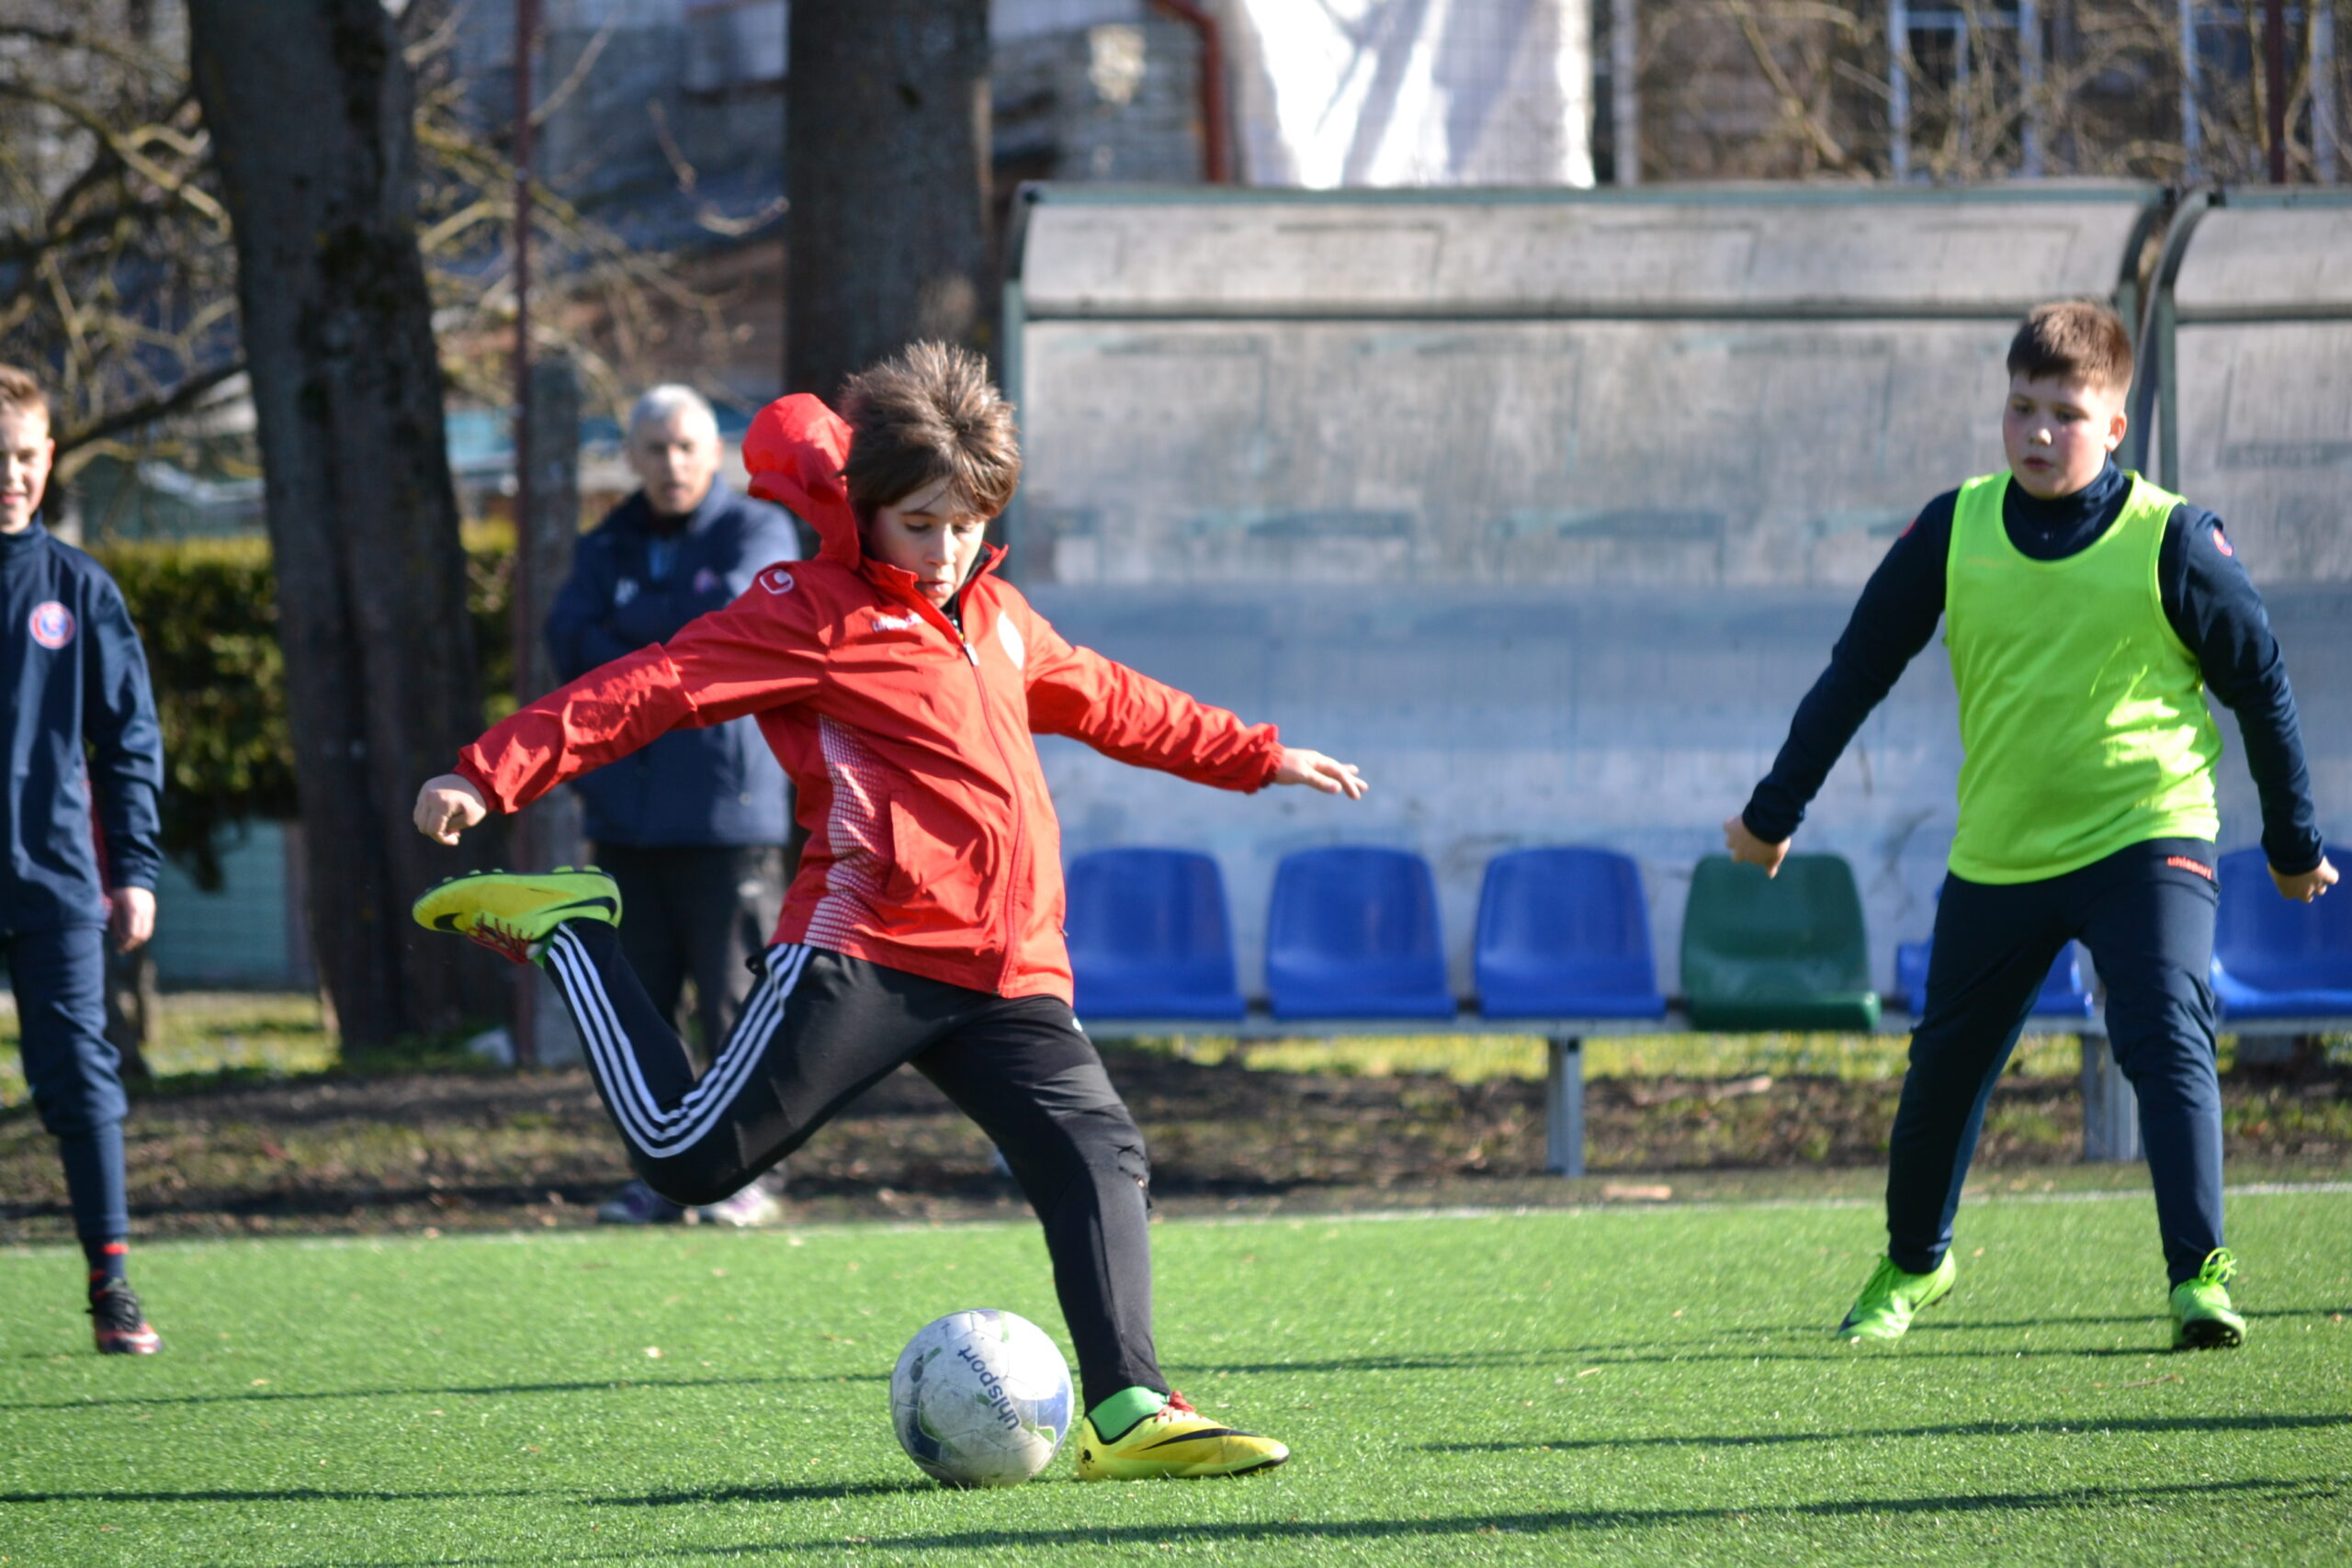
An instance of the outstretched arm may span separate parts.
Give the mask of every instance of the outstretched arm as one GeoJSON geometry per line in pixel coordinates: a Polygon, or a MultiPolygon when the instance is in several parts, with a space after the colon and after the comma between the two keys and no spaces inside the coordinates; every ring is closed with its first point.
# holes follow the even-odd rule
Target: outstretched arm
{"type": "Polygon", "coordinates": [[[2321,896],[2337,880],[2320,833],[2294,696],[2263,603],[2218,517],[2185,503],[2173,511],[2163,548],[2164,604],[2174,629],[2196,658],[2210,691],[2235,715],[2260,802],[2266,860],[2282,897],[2305,903],[2321,896]]]}
{"type": "Polygon", "coordinates": [[[1273,725],[1246,726],[1238,716],[1066,640],[1034,611],[1023,616],[1032,730],[1074,738],[1119,761],[1171,773],[1215,786],[1252,793],[1270,784],[1301,784],[1351,799],[1361,798],[1367,786],[1355,767],[1311,750],[1283,746],[1273,725]]]}
{"type": "Polygon", "coordinates": [[[1939,497],[1894,543],[1869,581],[1825,671],[1801,702],[1770,772],[1756,787],[1743,811],[1724,823],[1725,844],[1734,858],[1776,874],[1792,835],[1826,775],[1871,710],[1884,698],[1909,662],[1931,637],[1943,611],[1952,497],[1939,497]]]}
{"type": "Polygon", "coordinates": [[[707,727],[799,699],[814,690],[823,658],[809,627],[806,593],[763,593],[757,585],[735,603],[693,622],[666,645],[648,648],[607,664],[522,708],[460,752],[453,773],[430,779],[421,791],[413,817],[420,831],[447,844],[491,811],[516,811],[560,784],[628,754],[673,728],[707,727]]]}

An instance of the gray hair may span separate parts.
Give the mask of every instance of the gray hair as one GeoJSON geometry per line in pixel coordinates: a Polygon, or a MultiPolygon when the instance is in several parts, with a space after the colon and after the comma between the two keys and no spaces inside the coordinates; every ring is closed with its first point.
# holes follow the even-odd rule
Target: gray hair
{"type": "Polygon", "coordinates": [[[656,386],[642,394],[632,407],[628,425],[628,436],[632,440],[648,425],[666,423],[683,414],[691,414],[706,423],[715,434],[717,426],[715,412],[707,401],[690,387],[674,383],[656,386]]]}

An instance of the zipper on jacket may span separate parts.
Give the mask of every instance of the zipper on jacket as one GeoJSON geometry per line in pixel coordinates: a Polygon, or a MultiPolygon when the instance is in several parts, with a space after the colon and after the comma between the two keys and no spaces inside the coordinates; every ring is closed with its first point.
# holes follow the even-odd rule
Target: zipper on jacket
{"type": "MultiPolygon", "coordinates": [[[[1014,820],[1014,832],[1008,870],[1019,867],[1026,838],[1026,812],[1022,798],[1019,775],[997,728],[977,651],[959,626],[921,593],[897,592],[886,588],[885,592],[915,608],[917,612],[954,638],[973,671],[983,723],[997,750],[1008,786],[1014,820]]],[[[1017,956],[1012,912],[1018,888],[1008,885],[1000,919],[1002,954],[997,982],[1000,988],[1017,956]]],[[[1000,548],[984,558],[978,570],[972,573],[960,592],[967,592],[995,569],[1004,554],[1000,548]]]]}
{"type": "MultiPolygon", "coordinates": [[[[1010,787],[1015,830],[1007,870],[1012,873],[1021,865],[1026,833],[1026,813],[1021,798],[1020,779],[996,728],[985,679],[975,649],[958,627],[957,640],[973,671],[984,724],[996,748],[1010,787]]],[[[1012,911],[1018,893],[1017,884],[1009,882],[1005,894],[1001,939],[1003,953],[997,980],[1001,988],[1016,955],[1016,936],[1012,911]]]]}

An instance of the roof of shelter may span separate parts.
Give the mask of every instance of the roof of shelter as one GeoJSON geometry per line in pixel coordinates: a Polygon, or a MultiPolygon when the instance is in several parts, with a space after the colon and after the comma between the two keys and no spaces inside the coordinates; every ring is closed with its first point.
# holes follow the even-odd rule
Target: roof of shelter
{"type": "Polygon", "coordinates": [[[1030,186],[1014,266],[1029,316],[1272,318],[1476,318],[1674,315],[1882,317],[2007,317],[2054,295],[2112,295],[2161,209],[2154,186],[2106,182],[1937,188],[1702,186],[1620,191],[1159,189],[1030,186]]]}

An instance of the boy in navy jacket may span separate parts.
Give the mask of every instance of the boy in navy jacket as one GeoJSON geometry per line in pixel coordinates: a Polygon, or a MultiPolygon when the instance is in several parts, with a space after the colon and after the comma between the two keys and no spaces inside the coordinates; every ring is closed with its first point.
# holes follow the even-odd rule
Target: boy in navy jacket
{"type": "Polygon", "coordinates": [[[42,1124],[59,1140],[77,1235],[88,1259],[90,1309],[99,1352],[151,1355],[160,1345],[124,1275],[128,1224],[121,1121],[127,1109],[115,1047],[105,1038],[103,946],[108,926],[122,952],[141,945],[153,933],[162,747],[142,649],[117,585],[89,556],[50,536],[39,517],[54,450],[46,400],[37,381],[23,370],[0,366],[0,686],[6,694],[7,783],[1,801],[6,862],[0,865],[0,933],[17,1003],[24,1069],[42,1124]]]}

